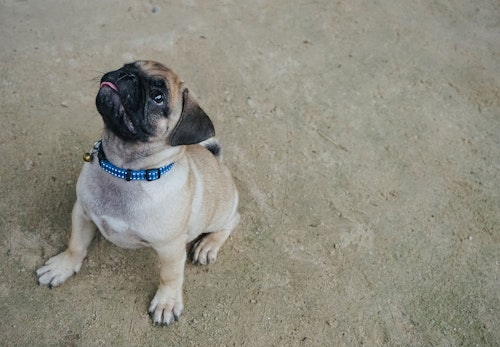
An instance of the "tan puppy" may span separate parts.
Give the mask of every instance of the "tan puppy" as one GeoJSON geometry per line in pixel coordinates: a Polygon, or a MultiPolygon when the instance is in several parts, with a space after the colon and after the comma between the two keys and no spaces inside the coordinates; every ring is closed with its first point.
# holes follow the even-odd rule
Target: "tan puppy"
{"type": "Polygon", "coordinates": [[[207,264],[215,261],[219,249],[239,222],[238,195],[233,179],[221,160],[221,150],[211,120],[192,98],[181,80],[169,69],[158,63],[150,61],[138,61],[106,74],[102,78],[95,104],[105,123],[103,137],[88,155],[77,183],[77,197],[72,214],[72,229],[68,247],[65,251],[49,259],[37,272],[39,284],[54,287],[61,284],[80,269],[96,229],[107,239],[118,246],[128,248],[151,247],[157,252],[160,262],[160,283],[149,309],[154,324],[169,324],[178,319],[183,310],[182,290],[187,243],[194,241],[191,254],[194,263],[207,264]]]}

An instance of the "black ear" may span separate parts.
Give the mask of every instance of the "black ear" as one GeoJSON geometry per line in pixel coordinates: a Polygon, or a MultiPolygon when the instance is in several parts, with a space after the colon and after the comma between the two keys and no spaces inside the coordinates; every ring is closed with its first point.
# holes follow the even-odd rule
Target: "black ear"
{"type": "Polygon", "coordinates": [[[215,136],[215,130],[212,122],[208,116],[190,96],[187,87],[183,92],[183,106],[180,118],[170,137],[170,145],[174,146],[181,145],[197,144],[211,137],[215,136]]]}

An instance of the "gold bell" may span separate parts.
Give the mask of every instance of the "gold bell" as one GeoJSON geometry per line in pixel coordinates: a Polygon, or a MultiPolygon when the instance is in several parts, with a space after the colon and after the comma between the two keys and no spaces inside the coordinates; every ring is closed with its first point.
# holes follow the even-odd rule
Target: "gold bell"
{"type": "Polygon", "coordinates": [[[87,152],[88,153],[84,153],[83,158],[84,161],[87,162],[91,162],[93,158],[93,155],[92,154],[87,152]]]}

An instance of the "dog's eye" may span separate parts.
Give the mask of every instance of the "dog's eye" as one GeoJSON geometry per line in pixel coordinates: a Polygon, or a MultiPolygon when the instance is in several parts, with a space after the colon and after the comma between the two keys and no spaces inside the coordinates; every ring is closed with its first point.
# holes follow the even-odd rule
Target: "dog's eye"
{"type": "Polygon", "coordinates": [[[156,104],[161,105],[164,103],[164,97],[162,93],[156,92],[157,93],[153,93],[152,97],[156,104]]]}

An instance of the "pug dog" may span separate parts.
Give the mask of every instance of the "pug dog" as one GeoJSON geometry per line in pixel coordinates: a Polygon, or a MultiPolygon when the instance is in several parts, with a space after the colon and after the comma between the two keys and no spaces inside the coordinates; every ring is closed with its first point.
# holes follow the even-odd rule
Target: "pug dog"
{"type": "Polygon", "coordinates": [[[220,248],[239,222],[238,193],[229,170],[222,162],[222,152],[211,120],[194,99],[184,84],[174,72],[160,63],[149,61],[137,61],[105,74],[102,78],[96,100],[97,109],[103,119],[105,127],[101,138],[87,155],[76,186],[77,198],[72,211],[72,228],[68,246],[65,251],[51,258],[36,271],[39,284],[54,287],[61,285],[71,276],[79,271],[97,229],[108,240],[118,246],[126,248],[150,247],[156,251],[160,264],[159,285],[148,310],[154,324],[168,325],[177,320],[183,311],[183,282],[185,261],[189,253],[194,263],[203,265],[213,263],[220,248]],[[188,253],[188,245],[192,246],[188,253]]]}

